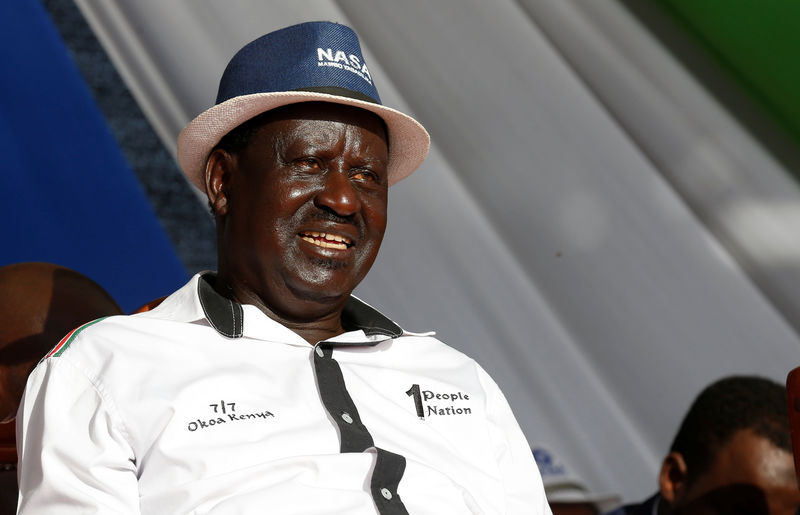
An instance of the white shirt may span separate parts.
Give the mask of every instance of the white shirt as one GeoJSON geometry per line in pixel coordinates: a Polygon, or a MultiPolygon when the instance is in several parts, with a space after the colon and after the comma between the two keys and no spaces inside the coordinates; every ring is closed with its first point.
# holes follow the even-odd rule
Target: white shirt
{"type": "Polygon", "coordinates": [[[221,514],[277,513],[308,514],[527,514],[550,513],[532,453],[503,395],[488,374],[472,360],[429,335],[408,334],[373,309],[353,297],[342,318],[349,332],[313,346],[251,305],[242,306],[217,295],[199,274],[155,309],[138,315],[104,318],[69,334],[31,373],[19,413],[20,513],[221,514]]]}

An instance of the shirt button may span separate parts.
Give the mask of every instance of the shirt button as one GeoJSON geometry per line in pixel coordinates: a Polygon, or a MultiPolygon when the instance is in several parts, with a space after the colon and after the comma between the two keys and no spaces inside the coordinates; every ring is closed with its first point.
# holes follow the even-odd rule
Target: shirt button
{"type": "Polygon", "coordinates": [[[316,347],[316,354],[320,357],[324,357],[324,353],[320,346],[316,347]]]}
{"type": "Polygon", "coordinates": [[[382,488],[381,491],[382,496],[387,500],[391,500],[392,496],[392,495],[391,491],[386,488],[382,488]]]}
{"type": "Polygon", "coordinates": [[[349,413],[345,412],[344,411],[341,415],[341,417],[346,423],[351,424],[353,423],[353,419],[349,413]]]}

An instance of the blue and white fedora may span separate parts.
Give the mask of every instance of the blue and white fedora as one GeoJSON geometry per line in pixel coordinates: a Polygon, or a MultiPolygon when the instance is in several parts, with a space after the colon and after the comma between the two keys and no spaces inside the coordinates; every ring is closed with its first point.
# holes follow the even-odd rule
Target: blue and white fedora
{"type": "Polygon", "coordinates": [[[216,104],[196,117],[179,133],[177,149],[180,167],[194,185],[205,192],[205,165],[211,151],[224,135],[244,122],[262,113],[281,106],[302,102],[319,101],[355,106],[373,112],[382,118],[387,126],[390,152],[388,170],[389,185],[396,183],[416,170],[425,158],[430,147],[430,137],[422,125],[411,117],[391,108],[383,106],[363,57],[357,35],[346,25],[325,21],[304,23],[284,28],[256,39],[239,50],[228,63],[220,81],[216,104]]]}

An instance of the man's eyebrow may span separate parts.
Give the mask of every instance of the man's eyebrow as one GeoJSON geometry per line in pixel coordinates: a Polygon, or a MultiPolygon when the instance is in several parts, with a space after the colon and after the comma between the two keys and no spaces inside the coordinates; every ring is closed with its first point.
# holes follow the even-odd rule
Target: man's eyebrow
{"type": "Polygon", "coordinates": [[[372,165],[380,165],[384,166],[388,164],[389,160],[388,154],[385,159],[383,158],[368,156],[363,156],[357,161],[359,161],[365,164],[372,165]]]}

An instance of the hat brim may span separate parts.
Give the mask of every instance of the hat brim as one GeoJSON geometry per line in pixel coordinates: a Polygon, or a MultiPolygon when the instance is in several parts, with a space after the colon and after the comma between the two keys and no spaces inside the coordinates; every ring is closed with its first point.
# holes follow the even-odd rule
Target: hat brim
{"type": "Polygon", "coordinates": [[[387,127],[389,143],[388,185],[392,185],[405,178],[418,168],[428,154],[430,143],[429,135],[422,125],[411,117],[391,108],[373,103],[341,96],[315,92],[293,91],[250,94],[231,98],[206,110],[190,122],[179,134],[177,144],[178,162],[183,172],[192,183],[205,193],[205,170],[206,162],[211,151],[226,134],[246,121],[262,113],[286,105],[305,102],[319,101],[354,106],[374,113],[383,119],[387,127]]]}

